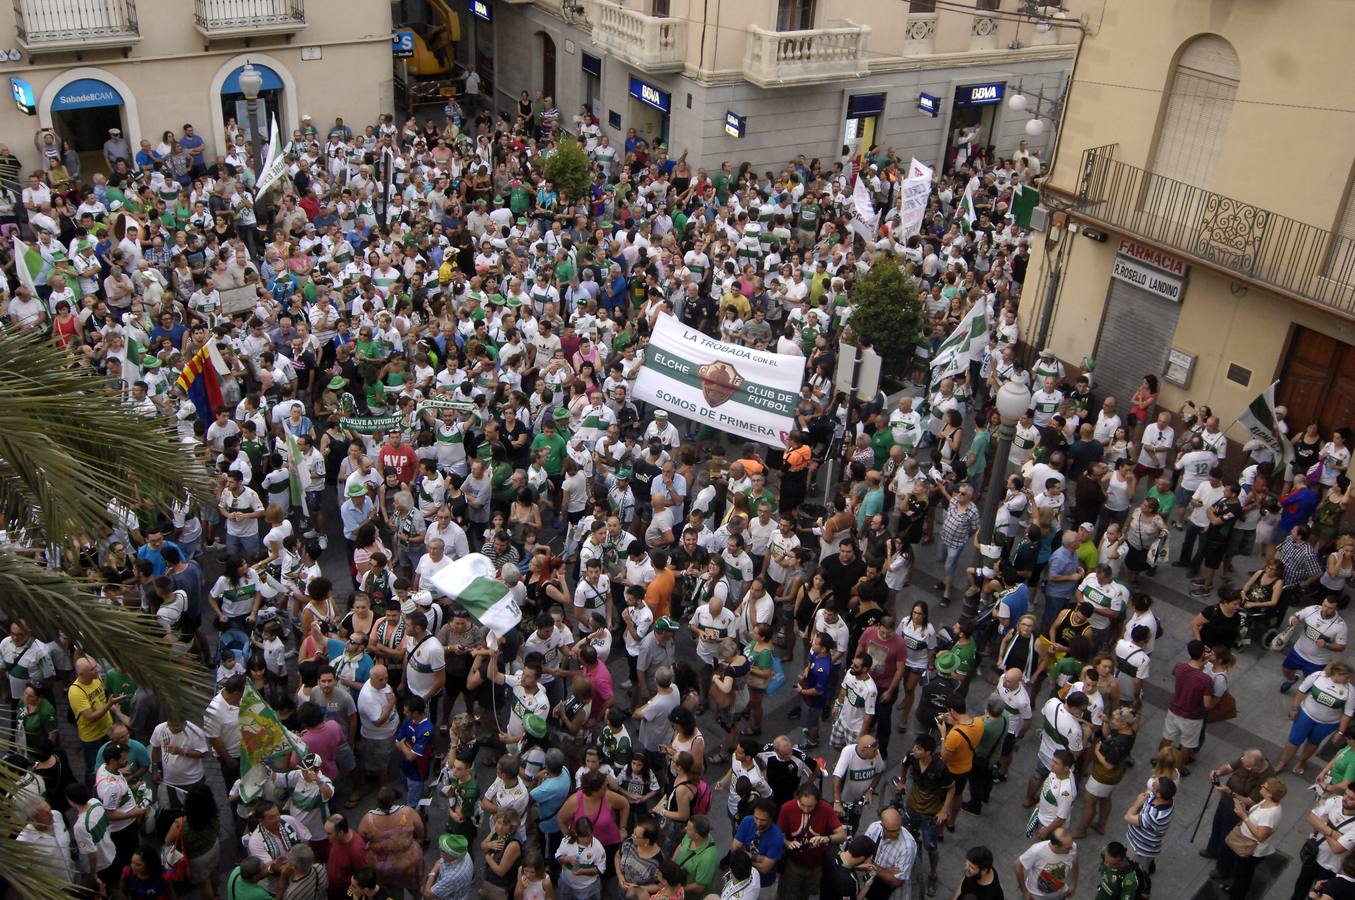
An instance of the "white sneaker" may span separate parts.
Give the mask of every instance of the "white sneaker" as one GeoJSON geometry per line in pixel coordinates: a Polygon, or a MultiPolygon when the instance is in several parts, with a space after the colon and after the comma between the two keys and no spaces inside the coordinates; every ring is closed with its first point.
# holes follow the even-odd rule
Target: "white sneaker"
{"type": "Polygon", "coordinates": [[[319,534],[313,529],[309,529],[302,534],[303,538],[308,539],[315,539],[319,534]]]}
{"type": "Polygon", "coordinates": [[[328,540],[326,536],[320,535],[318,539],[318,543],[322,551],[327,550],[328,546],[328,540]]]}

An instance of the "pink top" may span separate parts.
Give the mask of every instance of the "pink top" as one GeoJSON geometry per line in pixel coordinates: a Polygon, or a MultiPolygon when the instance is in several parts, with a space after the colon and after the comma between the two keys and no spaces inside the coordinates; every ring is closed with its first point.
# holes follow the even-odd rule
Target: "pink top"
{"type": "Polygon", "coordinates": [[[575,793],[576,806],[573,822],[576,823],[583,818],[589,819],[593,827],[594,837],[606,847],[621,843],[622,835],[604,795],[596,799],[600,807],[591,814],[585,810],[590,801],[581,789],[575,793]]]}
{"type": "Polygon", "coordinates": [[[612,677],[607,667],[603,663],[599,662],[591,668],[584,667],[583,672],[591,684],[593,693],[592,704],[590,710],[590,717],[596,719],[605,705],[614,698],[614,693],[612,677]]]}
{"type": "Polygon", "coordinates": [[[300,736],[307,747],[321,757],[321,772],[332,780],[338,776],[337,761],[337,749],[343,742],[343,732],[339,724],[331,719],[318,726],[303,732],[300,736]]]}

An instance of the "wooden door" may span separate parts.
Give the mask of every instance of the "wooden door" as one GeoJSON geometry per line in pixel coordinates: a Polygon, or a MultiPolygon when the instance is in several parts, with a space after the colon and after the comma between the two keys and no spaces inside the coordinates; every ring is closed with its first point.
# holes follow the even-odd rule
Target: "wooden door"
{"type": "Polygon", "coordinates": [[[1309,329],[1297,327],[1280,377],[1277,402],[1286,406],[1291,434],[1298,434],[1311,422],[1317,422],[1324,437],[1336,428],[1355,421],[1355,347],[1309,329]]]}

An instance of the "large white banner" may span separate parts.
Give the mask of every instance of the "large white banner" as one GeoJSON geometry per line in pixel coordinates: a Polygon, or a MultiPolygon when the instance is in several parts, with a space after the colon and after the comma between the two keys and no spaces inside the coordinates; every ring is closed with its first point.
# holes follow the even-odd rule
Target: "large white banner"
{"type": "Polygon", "coordinates": [[[662,313],[656,322],[634,390],[635,397],[670,412],[770,446],[783,447],[787,435],[792,429],[805,367],[802,356],[767,353],[719,341],[662,313]]]}
{"type": "Polygon", "coordinates": [[[853,228],[867,244],[873,243],[877,236],[877,215],[873,205],[870,192],[863,173],[857,175],[853,197],[853,228]]]}
{"type": "Polygon", "coordinates": [[[919,233],[924,219],[932,188],[933,170],[913,158],[909,168],[909,173],[903,182],[900,194],[900,234],[895,237],[901,241],[919,233]]]}
{"type": "Polygon", "coordinates": [[[271,121],[270,138],[265,165],[256,181],[255,196],[261,198],[267,192],[270,187],[280,179],[288,167],[287,160],[282,148],[275,116],[271,121]]]}

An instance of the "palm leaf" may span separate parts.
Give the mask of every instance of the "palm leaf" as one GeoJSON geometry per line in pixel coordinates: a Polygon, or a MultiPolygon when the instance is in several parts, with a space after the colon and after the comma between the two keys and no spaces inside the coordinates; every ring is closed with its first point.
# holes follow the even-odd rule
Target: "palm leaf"
{"type": "Polygon", "coordinates": [[[174,429],[164,420],[142,417],[107,393],[108,381],[85,368],[71,368],[70,357],[43,337],[0,330],[0,502],[11,529],[36,524],[49,543],[63,543],[66,537],[79,532],[101,533],[109,518],[108,505],[115,500],[132,509],[146,499],[165,509],[188,490],[206,496],[211,489],[205,468],[196,460],[193,448],[180,441],[174,429]]]}
{"type": "Polygon", "coordinates": [[[111,663],[139,685],[156,693],[164,715],[197,720],[212,694],[212,678],[191,653],[178,650],[163,640],[164,629],[154,617],[102,602],[93,584],[47,569],[16,554],[0,550],[0,596],[4,597],[5,611],[13,618],[23,620],[38,635],[55,636],[59,630],[91,657],[111,663]]]}
{"type": "MultiPolygon", "coordinates": [[[[70,884],[65,869],[60,869],[47,857],[34,852],[32,845],[10,839],[0,839],[0,871],[8,881],[15,896],[37,900],[69,900],[78,891],[82,894],[90,893],[70,884]]],[[[27,820],[17,804],[12,802],[0,803],[0,835],[10,838],[22,831],[27,820]]],[[[12,797],[17,794],[20,781],[26,772],[6,762],[0,762],[0,796],[12,797]]],[[[7,740],[0,740],[0,751],[10,753],[18,751],[18,746],[7,740]]]]}

